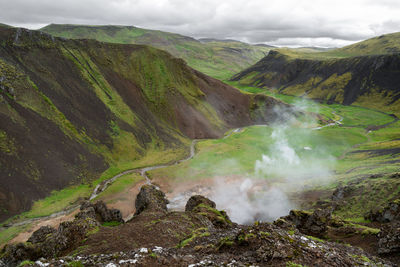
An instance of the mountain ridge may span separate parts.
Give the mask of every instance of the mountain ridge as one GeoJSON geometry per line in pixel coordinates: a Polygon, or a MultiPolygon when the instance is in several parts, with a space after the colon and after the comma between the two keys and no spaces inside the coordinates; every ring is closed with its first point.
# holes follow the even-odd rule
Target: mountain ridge
{"type": "Polygon", "coordinates": [[[224,80],[261,59],[270,48],[252,45],[234,40],[227,40],[207,42],[202,42],[191,37],[185,36],[179,34],[153,30],[149,30],[131,26],[117,26],[111,25],[97,26],[77,25],[51,24],[40,29],[42,31],[58,37],[77,39],[95,39],[99,41],[129,44],[142,44],[149,45],[167,51],[176,57],[182,58],[192,67],[212,77],[224,80]]]}

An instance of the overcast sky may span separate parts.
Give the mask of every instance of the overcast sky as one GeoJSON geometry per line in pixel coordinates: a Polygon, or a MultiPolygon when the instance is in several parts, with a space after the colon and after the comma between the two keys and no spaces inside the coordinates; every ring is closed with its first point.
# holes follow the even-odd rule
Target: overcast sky
{"type": "Polygon", "coordinates": [[[282,46],[316,46],[335,47],[342,46],[385,33],[400,31],[400,0],[249,0],[73,0],[0,0],[0,22],[16,26],[37,29],[51,23],[90,24],[107,24],[130,25],[179,33],[197,38],[204,37],[236,39],[252,43],[265,43],[282,46]]]}

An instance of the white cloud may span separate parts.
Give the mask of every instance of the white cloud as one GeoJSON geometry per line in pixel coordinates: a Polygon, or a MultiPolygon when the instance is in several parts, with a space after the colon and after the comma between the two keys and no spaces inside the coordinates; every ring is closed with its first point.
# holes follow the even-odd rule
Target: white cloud
{"type": "Polygon", "coordinates": [[[49,23],[104,24],[132,25],[175,32],[195,37],[231,38],[253,42],[293,45],[298,40],[298,45],[309,46],[315,45],[330,46],[336,46],[346,44],[389,32],[400,31],[400,20],[398,16],[400,9],[399,1],[385,0],[381,1],[363,0],[337,0],[333,1],[309,0],[222,0],[218,1],[210,0],[77,0],[62,1],[46,0],[16,0],[10,1],[2,0],[0,4],[0,22],[32,28],[37,28],[49,23]]]}

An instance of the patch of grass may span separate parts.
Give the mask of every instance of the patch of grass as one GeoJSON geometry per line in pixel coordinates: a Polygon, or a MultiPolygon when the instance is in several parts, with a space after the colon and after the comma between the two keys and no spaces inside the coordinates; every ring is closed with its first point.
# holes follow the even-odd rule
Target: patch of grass
{"type": "Polygon", "coordinates": [[[111,196],[128,189],[131,186],[145,179],[139,174],[137,173],[131,173],[120,177],[113,182],[105,191],[101,192],[97,198],[95,199],[103,199],[107,197],[111,196]]]}
{"type": "Polygon", "coordinates": [[[28,230],[32,225],[33,224],[29,224],[25,225],[17,226],[13,226],[3,229],[5,230],[0,231],[0,245],[2,245],[13,239],[15,237],[21,232],[28,230]]]}

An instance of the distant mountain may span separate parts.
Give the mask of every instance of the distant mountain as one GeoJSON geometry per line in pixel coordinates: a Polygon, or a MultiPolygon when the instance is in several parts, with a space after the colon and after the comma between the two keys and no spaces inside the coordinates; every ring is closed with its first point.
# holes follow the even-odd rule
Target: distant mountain
{"type": "Polygon", "coordinates": [[[270,48],[276,48],[276,46],[264,44],[255,44],[255,46],[265,47],[270,48]]]}
{"type": "Polygon", "coordinates": [[[197,40],[204,43],[217,42],[241,42],[233,39],[224,39],[208,38],[201,38],[197,39],[197,40]]]}
{"type": "Polygon", "coordinates": [[[149,45],[167,51],[176,57],[182,58],[192,67],[211,76],[222,80],[227,79],[236,73],[252,65],[262,58],[269,51],[269,47],[256,46],[233,40],[225,40],[205,39],[197,40],[193,38],[177,34],[153,30],[149,30],[130,26],[99,26],[51,24],[39,30],[54,36],[75,39],[95,39],[99,41],[114,43],[131,44],[142,44],[149,45]]]}
{"type": "MultiPolygon", "coordinates": [[[[29,209],[33,201],[49,195],[51,191],[74,185],[87,184],[100,177],[101,173],[111,167],[118,170],[122,166],[132,166],[133,162],[160,152],[179,153],[184,155],[188,150],[189,138],[211,138],[221,136],[227,129],[270,120],[272,107],[278,101],[264,96],[243,94],[236,89],[191,68],[181,59],[177,59],[166,52],[147,46],[104,43],[93,40],[69,40],[57,38],[39,31],[0,27],[0,221],[29,209]]],[[[198,41],[176,36],[190,42],[198,41]]]]}
{"type": "Polygon", "coordinates": [[[12,26],[6,24],[0,23],[0,27],[8,28],[12,28],[12,26]]]}

